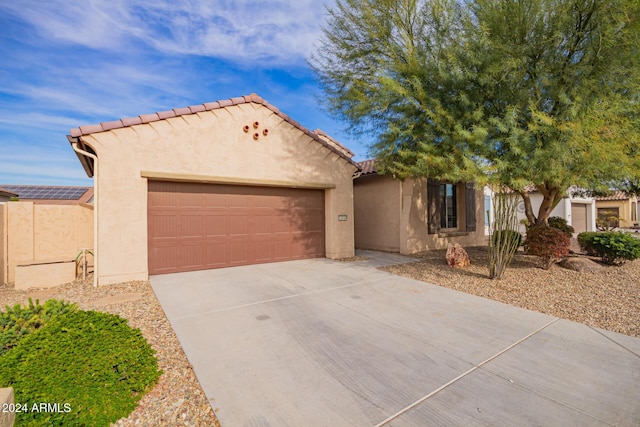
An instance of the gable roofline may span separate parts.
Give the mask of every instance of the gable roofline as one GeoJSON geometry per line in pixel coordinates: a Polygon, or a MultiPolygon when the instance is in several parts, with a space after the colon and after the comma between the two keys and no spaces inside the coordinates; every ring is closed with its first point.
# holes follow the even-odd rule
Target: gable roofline
{"type": "Polygon", "coordinates": [[[12,197],[17,197],[17,194],[5,188],[1,187],[0,188],[0,194],[1,196],[12,197]]]}
{"type": "MultiPolygon", "coordinates": [[[[186,115],[196,114],[202,112],[216,110],[238,105],[252,103],[262,105],[299,130],[337,155],[351,165],[359,169],[357,165],[346,152],[351,152],[341,145],[337,147],[323,139],[322,135],[327,137],[332,141],[336,142],[323,132],[319,133],[312,132],[255,93],[248,95],[207,103],[194,105],[151,114],[144,114],[134,117],[90,125],[85,125],[71,129],[67,138],[71,144],[79,143],[80,148],[95,154],[90,147],[82,142],[82,137],[97,133],[144,124],[186,115]],[[345,148],[343,152],[339,147],[345,148]]],[[[93,177],[94,169],[93,160],[79,153],[75,152],[89,177],[93,177]]]]}

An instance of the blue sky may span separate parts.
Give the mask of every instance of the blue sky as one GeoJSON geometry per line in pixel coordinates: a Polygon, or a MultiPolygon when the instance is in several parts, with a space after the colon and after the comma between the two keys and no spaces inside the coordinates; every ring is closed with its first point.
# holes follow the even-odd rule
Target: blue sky
{"type": "Polygon", "coordinates": [[[18,0],[0,2],[0,184],[91,185],[66,138],[70,128],[243,95],[255,92],[311,130],[321,128],[356,153],[356,161],[367,158],[367,147],[346,133],[346,124],[330,118],[317,103],[322,94],[306,61],[318,42],[325,17],[324,5],[330,1],[298,0],[235,0],[18,0]]]}

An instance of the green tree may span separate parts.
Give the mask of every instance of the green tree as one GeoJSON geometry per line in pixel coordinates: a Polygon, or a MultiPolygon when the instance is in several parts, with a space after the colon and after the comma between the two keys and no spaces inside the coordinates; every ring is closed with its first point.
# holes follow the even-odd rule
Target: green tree
{"type": "Polygon", "coordinates": [[[379,159],[381,170],[399,178],[426,177],[444,180],[502,183],[523,195],[526,213],[531,224],[547,223],[548,216],[572,185],[598,190],[639,181],[640,173],[639,79],[640,73],[640,0],[338,0],[328,11],[328,19],[318,48],[310,61],[326,93],[326,107],[333,115],[346,121],[355,134],[373,134],[377,138],[370,153],[379,159]],[[534,213],[525,187],[532,185],[545,197],[538,213],[534,213]]]}

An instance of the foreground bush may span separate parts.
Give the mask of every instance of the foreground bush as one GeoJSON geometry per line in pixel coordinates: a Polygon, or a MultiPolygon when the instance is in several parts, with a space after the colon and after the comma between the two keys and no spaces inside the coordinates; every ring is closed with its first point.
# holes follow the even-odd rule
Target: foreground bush
{"type": "Polygon", "coordinates": [[[632,235],[628,233],[622,232],[606,231],[608,232],[587,232],[578,234],[578,240],[582,248],[591,255],[600,256],[603,262],[610,265],[621,265],[627,260],[634,260],[640,258],[640,241],[632,235]]]}
{"type": "Polygon", "coordinates": [[[6,310],[0,313],[0,356],[5,353],[10,349],[16,346],[21,339],[43,326],[50,320],[60,315],[76,310],[78,306],[66,302],[53,299],[47,301],[42,306],[37,299],[35,305],[30,297],[28,305],[22,306],[18,303],[12,307],[6,306],[6,310]]]}
{"type": "Polygon", "coordinates": [[[594,256],[598,256],[598,254],[593,246],[593,237],[594,237],[602,232],[583,232],[578,234],[577,239],[579,244],[581,248],[587,255],[594,256]]]}
{"type": "Polygon", "coordinates": [[[551,227],[542,225],[530,227],[527,231],[527,236],[524,245],[526,254],[532,255],[540,257],[543,261],[543,269],[549,269],[553,262],[569,254],[570,248],[570,238],[564,231],[551,227]]]}
{"type": "Polygon", "coordinates": [[[549,217],[548,220],[548,226],[561,230],[571,238],[576,230],[572,226],[568,225],[566,219],[559,217],[549,217]]]}
{"type": "Polygon", "coordinates": [[[57,410],[20,412],[16,413],[16,425],[39,426],[107,426],[130,413],[144,393],[156,383],[160,374],[154,352],[138,330],[131,328],[120,316],[92,311],[74,311],[56,317],[41,328],[25,337],[13,348],[0,357],[0,385],[14,387],[16,403],[25,404],[30,410],[33,404],[45,403],[58,404],[57,410]]]}

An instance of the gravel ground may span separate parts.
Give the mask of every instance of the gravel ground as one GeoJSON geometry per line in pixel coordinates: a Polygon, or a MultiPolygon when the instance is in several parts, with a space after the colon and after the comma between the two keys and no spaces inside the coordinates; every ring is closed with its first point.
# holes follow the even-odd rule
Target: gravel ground
{"type": "Polygon", "coordinates": [[[102,311],[117,314],[126,319],[131,326],[140,329],[144,336],[156,351],[159,366],[164,372],[156,386],[140,400],[138,407],[127,417],[118,421],[115,426],[220,426],[217,418],[199,384],[173,330],[170,325],[148,281],[131,282],[94,288],[91,283],[79,281],[45,290],[16,291],[13,287],[0,286],[0,302],[1,306],[27,303],[29,297],[39,299],[41,303],[50,298],[76,302],[81,309],[102,311]]]}
{"type": "Polygon", "coordinates": [[[620,266],[604,266],[600,271],[580,273],[554,265],[548,270],[539,269],[538,258],[518,253],[500,280],[489,280],[488,275],[487,252],[485,247],[466,248],[472,265],[463,269],[453,269],[445,263],[446,249],[417,254],[418,262],[386,267],[382,270],[516,306],[571,320],[635,337],[640,337],[640,259],[620,266]]]}

